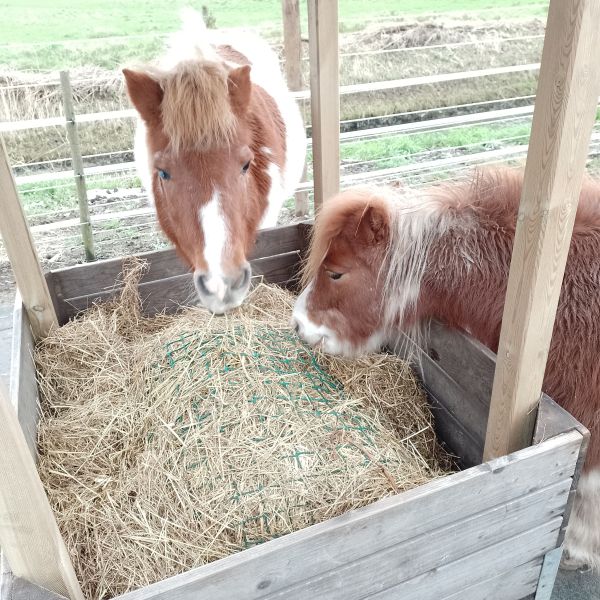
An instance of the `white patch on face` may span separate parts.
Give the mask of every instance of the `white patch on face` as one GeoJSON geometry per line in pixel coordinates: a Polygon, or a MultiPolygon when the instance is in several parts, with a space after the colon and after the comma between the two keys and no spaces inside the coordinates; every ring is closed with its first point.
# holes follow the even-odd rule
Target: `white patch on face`
{"type": "Polygon", "coordinates": [[[292,318],[292,326],[296,328],[299,336],[309,344],[329,354],[351,357],[363,354],[367,354],[378,351],[382,346],[385,340],[384,332],[377,331],[358,347],[353,345],[349,341],[340,339],[337,333],[327,326],[318,325],[311,321],[307,311],[307,301],[313,286],[312,281],[300,295],[295,303],[292,318]]]}
{"type": "Polygon", "coordinates": [[[260,148],[260,152],[268,156],[271,156],[272,154],[272,150],[269,148],[265,146],[264,146],[260,148]]]}
{"type": "Polygon", "coordinates": [[[208,266],[208,272],[205,278],[204,283],[208,291],[215,296],[222,301],[228,289],[223,277],[222,263],[224,250],[227,244],[228,232],[220,204],[220,193],[215,189],[208,203],[200,208],[198,216],[200,225],[203,231],[205,243],[204,256],[208,266]]]}
{"type": "Polygon", "coordinates": [[[259,226],[260,229],[276,226],[280,210],[285,198],[282,188],[282,179],[279,167],[274,163],[270,163],[266,169],[271,181],[271,185],[267,200],[268,203],[266,211],[259,226]]]}

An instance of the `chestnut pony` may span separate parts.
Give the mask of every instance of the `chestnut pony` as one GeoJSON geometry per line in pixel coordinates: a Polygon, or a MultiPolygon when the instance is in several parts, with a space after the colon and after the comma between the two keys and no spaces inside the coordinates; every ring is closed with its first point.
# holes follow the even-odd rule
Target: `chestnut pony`
{"type": "Polygon", "coordinates": [[[282,77],[277,57],[264,41],[248,34],[237,32],[228,38],[226,34],[207,30],[201,16],[189,9],[183,15],[184,27],[174,35],[167,53],[154,65],[135,70],[123,70],[130,99],[139,114],[135,145],[136,161],[141,180],[155,206],[160,225],[180,256],[194,271],[194,283],[201,303],[212,312],[222,313],[242,303],[249,289],[251,272],[248,260],[258,228],[275,226],[282,202],[292,195],[301,178],[306,148],[305,132],[299,110],[282,77]]]}
{"type": "MultiPolygon", "coordinates": [[[[331,353],[355,355],[376,350],[399,330],[416,327],[430,317],[464,329],[491,349],[497,351],[522,182],[522,172],[507,170],[477,172],[473,178],[420,191],[360,188],[347,190],[326,203],[317,219],[305,275],[306,287],[295,305],[293,319],[297,331],[306,341],[331,353]]],[[[543,386],[544,390],[591,431],[591,443],[567,534],[563,566],[579,566],[586,564],[600,569],[600,183],[587,180],[582,187],[543,386]]]]}

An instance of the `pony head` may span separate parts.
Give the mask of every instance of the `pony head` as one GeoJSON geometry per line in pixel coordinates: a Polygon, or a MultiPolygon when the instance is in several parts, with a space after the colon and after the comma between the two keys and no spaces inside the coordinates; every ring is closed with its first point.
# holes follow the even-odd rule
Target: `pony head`
{"type": "Polygon", "coordinates": [[[386,194],[365,188],[354,188],[343,192],[325,203],[316,220],[309,257],[304,272],[305,289],[297,300],[293,314],[293,325],[300,336],[312,345],[321,347],[324,351],[335,354],[350,355],[377,349],[381,344],[384,331],[382,304],[383,284],[381,268],[384,263],[390,236],[391,218],[386,194]]]}
{"type": "Polygon", "coordinates": [[[350,356],[375,351],[388,341],[389,332],[412,327],[416,322],[421,286],[431,240],[448,225],[438,197],[405,188],[383,188],[351,188],[326,202],[316,220],[309,256],[304,274],[305,288],[295,304],[292,320],[297,332],[310,344],[321,347],[325,352],[350,356]]]}
{"type": "Polygon", "coordinates": [[[180,64],[175,70],[166,72],[124,70],[129,96],[140,116],[145,130],[150,186],[160,224],[180,255],[193,269],[195,286],[202,304],[213,312],[221,313],[241,304],[249,288],[251,271],[246,257],[254,241],[254,234],[262,215],[258,207],[246,201],[249,194],[248,175],[254,156],[250,146],[250,133],[246,115],[251,93],[250,67],[246,65],[228,71],[223,64],[191,61],[180,64]]]}

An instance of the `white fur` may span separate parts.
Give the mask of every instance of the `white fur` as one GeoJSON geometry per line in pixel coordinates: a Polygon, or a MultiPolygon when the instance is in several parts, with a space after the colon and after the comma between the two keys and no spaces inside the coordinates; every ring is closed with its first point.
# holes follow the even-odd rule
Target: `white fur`
{"type": "Polygon", "coordinates": [[[281,205],[285,199],[282,181],[281,172],[278,166],[274,163],[270,163],[267,168],[267,172],[270,178],[271,182],[270,190],[268,196],[268,205],[260,224],[259,229],[277,226],[278,215],[281,209],[281,205]]]}
{"type": "Polygon", "coordinates": [[[566,533],[563,556],[561,566],[568,569],[581,568],[592,568],[600,572],[600,468],[581,475],[579,482],[572,511],[566,533]]]}
{"type": "Polygon", "coordinates": [[[384,342],[384,332],[377,332],[373,335],[358,349],[347,341],[340,339],[336,332],[324,325],[317,325],[310,319],[307,309],[307,301],[312,289],[312,282],[302,291],[295,304],[292,317],[292,326],[296,327],[300,337],[312,346],[320,349],[329,354],[351,357],[360,354],[367,354],[379,350],[384,342]]]}
{"type": "Polygon", "coordinates": [[[208,266],[208,272],[205,276],[205,286],[219,301],[223,301],[228,287],[224,280],[222,264],[224,256],[224,251],[228,242],[228,229],[221,209],[219,192],[214,190],[209,202],[200,208],[198,218],[203,232],[205,244],[204,251],[204,256],[208,266]]]}
{"type": "Polygon", "coordinates": [[[443,235],[452,222],[451,213],[444,211],[440,202],[421,194],[417,190],[404,189],[400,191],[390,189],[386,196],[391,214],[392,223],[390,244],[386,258],[382,265],[385,275],[383,307],[385,311],[384,318],[386,325],[390,327],[415,306],[420,294],[422,280],[425,270],[431,242],[443,235]]]}
{"type": "MultiPolygon", "coordinates": [[[[272,189],[268,197],[269,205],[260,227],[275,226],[283,201],[292,196],[301,179],[306,155],[306,138],[304,125],[297,103],[290,94],[280,68],[278,57],[265,41],[250,32],[226,32],[207,29],[200,13],[192,9],[184,9],[181,14],[182,28],[170,38],[168,49],[158,63],[162,69],[170,70],[181,61],[202,58],[216,62],[220,60],[215,50],[214,45],[229,45],[246,56],[251,63],[251,81],[263,88],[274,99],[286,128],[286,160],[283,168],[277,176],[270,170],[272,189]]],[[[147,191],[150,203],[154,204],[152,189],[152,168],[146,145],[146,129],[142,121],[138,119],[134,147],[135,161],[142,184],[147,191]]],[[[229,66],[237,66],[234,62],[229,66]]]]}
{"type": "MultiPolygon", "coordinates": [[[[228,44],[248,58],[251,63],[251,81],[262,88],[272,97],[276,104],[286,128],[286,160],[278,180],[270,173],[272,182],[280,181],[280,188],[269,195],[268,213],[278,215],[284,201],[292,196],[301,179],[306,157],[306,133],[298,105],[291,95],[281,72],[278,57],[264,40],[248,32],[240,32],[230,33],[208,30],[208,36],[213,44],[228,44]]],[[[265,217],[260,227],[268,227],[276,224],[271,217],[265,217]]]]}

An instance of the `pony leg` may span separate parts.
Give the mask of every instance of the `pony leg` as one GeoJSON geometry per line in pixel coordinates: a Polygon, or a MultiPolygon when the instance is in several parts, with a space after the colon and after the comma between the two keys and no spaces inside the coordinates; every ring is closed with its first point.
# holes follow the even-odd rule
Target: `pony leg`
{"type": "Polygon", "coordinates": [[[573,508],[566,534],[561,568],[567,569],[590,568],[600,571],[600,468],[582,474],[576,494],[573,508]]]}

